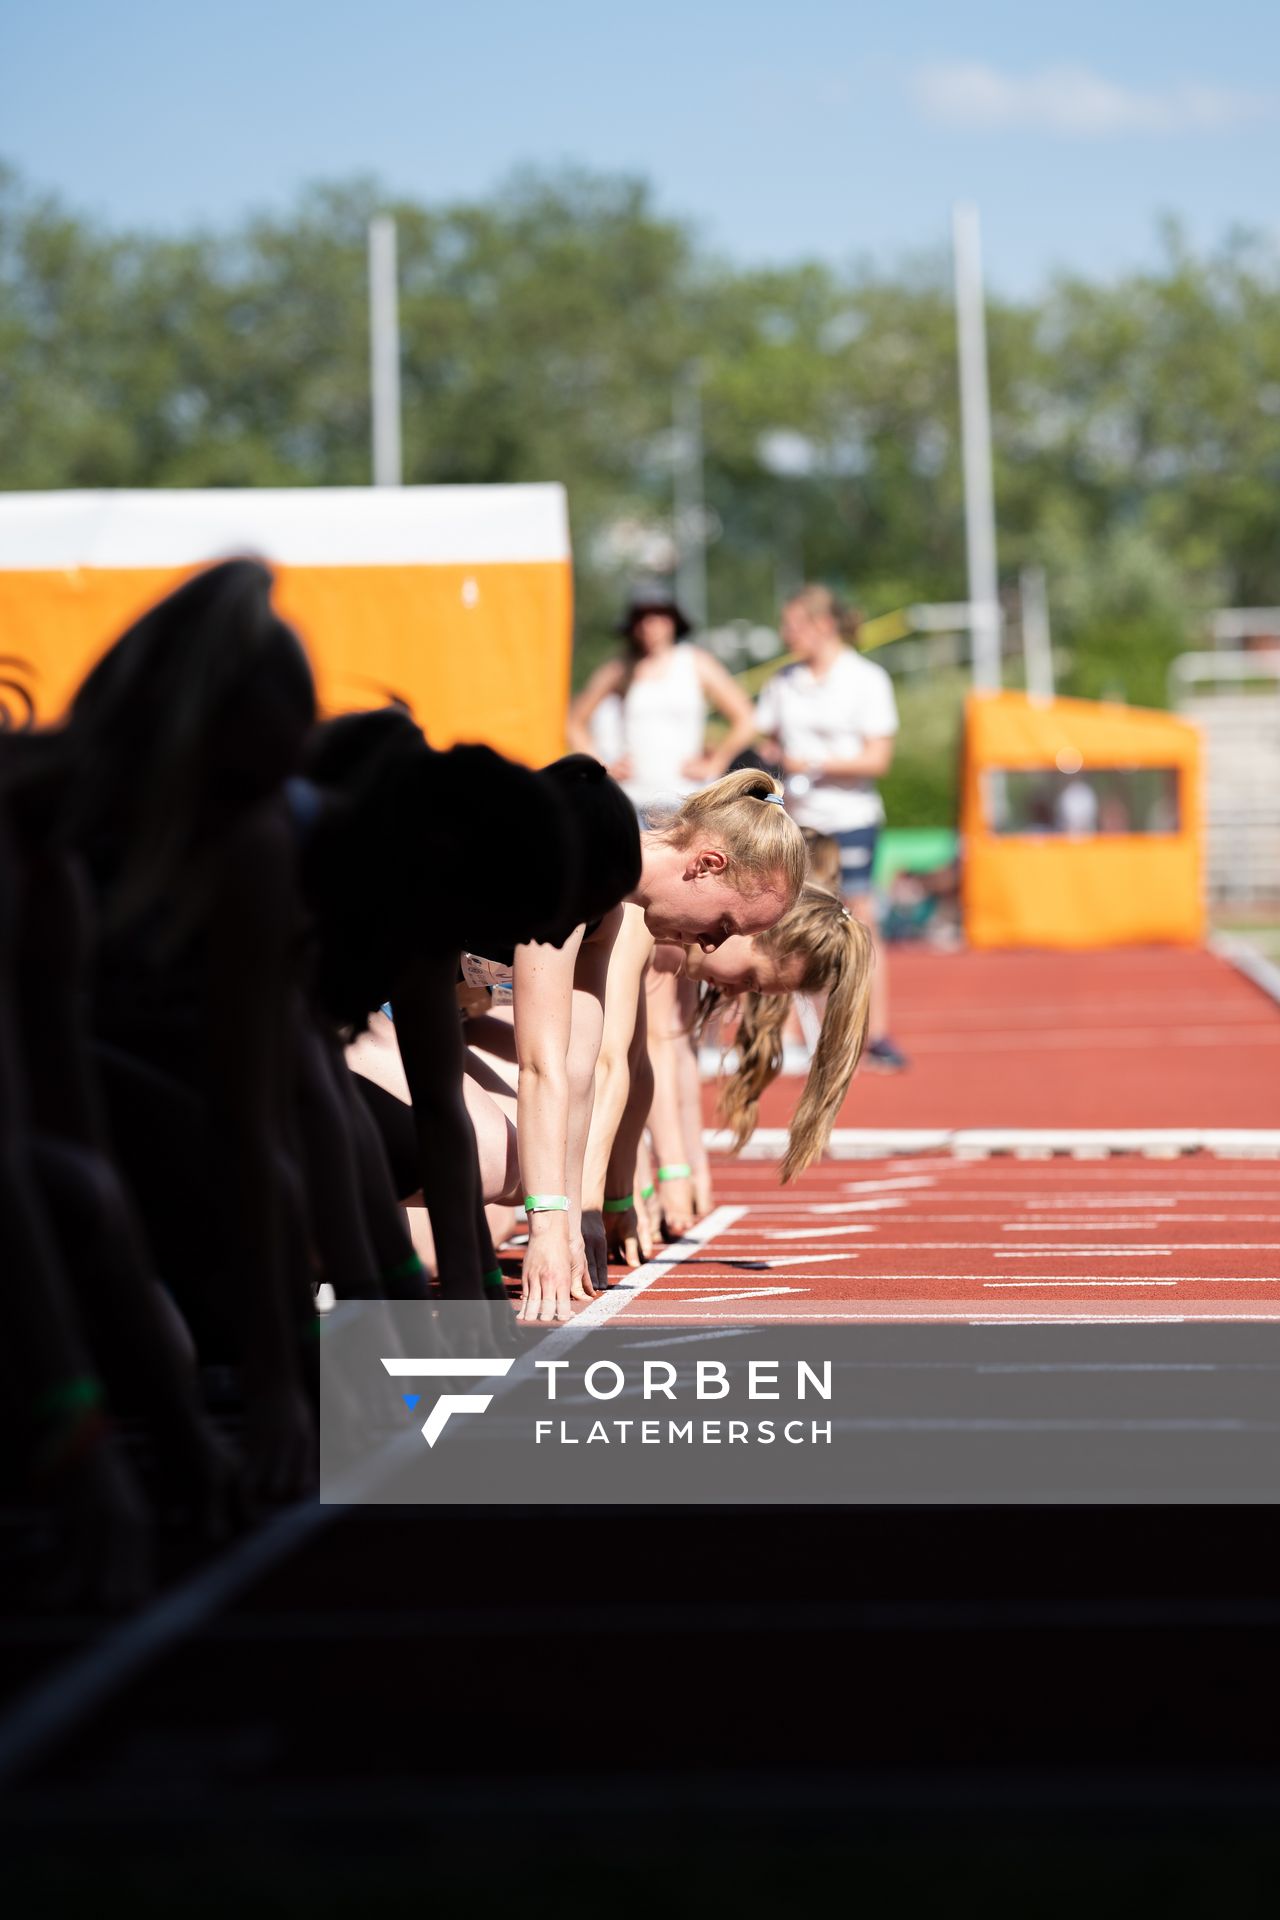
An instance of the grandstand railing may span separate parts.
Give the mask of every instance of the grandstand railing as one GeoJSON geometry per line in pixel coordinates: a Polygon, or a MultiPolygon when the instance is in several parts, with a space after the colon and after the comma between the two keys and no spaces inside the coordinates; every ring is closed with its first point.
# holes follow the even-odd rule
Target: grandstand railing
{"type": "Polygon", "coordinates": [[[1169,678],[1170,705],[1200,728],[1205,746],[1206,866],[1209,897],[1212,904],[1255,908],[1280,903],[1280,652],[1239,651],[1183,654],[1172,663],[1169,678]]]}

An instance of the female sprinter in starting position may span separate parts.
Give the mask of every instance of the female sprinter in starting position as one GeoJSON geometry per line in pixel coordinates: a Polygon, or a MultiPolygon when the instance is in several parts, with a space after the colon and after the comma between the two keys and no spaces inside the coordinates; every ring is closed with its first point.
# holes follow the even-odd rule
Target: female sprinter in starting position
{"type": "MultiPolygon", "coordinates": [[[[531,1322],[568,1318],[573,1300],[589,1298],[593,1277],[604,1283],[606,1252],[599,1211],[607,1144],[588,1155],[587,1140],[612,1143],[626,1106],[632,1071],[629,1061],[644,966],[657,941],[712,952],[730,939],[761,932],[783,918],[803,888],[806,858],[803,837],[784,809],[778,785],[767,773],[747,771],[726,776],[658,817],[641,834],[641,875],[627,902],[555,948],[531,943],[516,950],[513,971],[516,1142],[520,1179],[518,1192],[509,1186],[511,1101],[502,1058],[473,1060],[472,1116],[477,1128],[488,1198],[524,1198],[530,1221],[520,1315],[531,1322]],[[606,999],[630,994],[631,1016],[620,1044],[601,1056],[606,999]],[[623,990],[614,981],[619,962],[629,983],[623,990]],[[624,953],[615,950],[625,932],[624,953]]],[[[488,1022],[484,1045],[501,1047],[488,1022]]]]}
{"type": "MultiPolygon", "coordinates": [[[[824,889],[806,884],[797,903],[778,924],[752,937],[730,939],[714,952],[659,944],[650,957],[655,973],[687,977],[699,985],[697,1034],[723,1002],[738,1002],[735,1037],[738,1065],[721,1089],[720,1112],[733,1133],[733,1151],[740,1151],[754,1131],[762,1095],[782,1069],[782,1037],[793,993],[826,994],[821,1031],[806,1081],[789,1126],[789,1143],[779,1176],[785,1184],[809,1166],[824,1150],[861,1055],[867,1032],[874,954],[869,931],[824,889]]],[[[643,1251],[634,1200],[636,1154],[648,1109],[658,1167],[681,1174],[688,1161],[673,1047],[653,1049],[652,1103],[643,1087],[629,1098],[611,1150],[602,1142],[589,1161],[600,1182],[604,1226],[611,1252],[634,1266],[643,1251]]],[[[639,968],[644,966],[644,945],[637,929],[623,942],[606,1018],[605,1057],[635,1053],[627,1006],[639,968]]]]}

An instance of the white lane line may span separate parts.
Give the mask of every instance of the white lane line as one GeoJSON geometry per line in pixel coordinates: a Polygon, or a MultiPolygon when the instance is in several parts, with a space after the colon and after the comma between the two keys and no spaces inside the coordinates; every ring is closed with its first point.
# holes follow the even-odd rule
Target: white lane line
{"type": "Polygon", "coordinates": [[[1123,1258],[1164,1257],[1185,1251],[1280,1251],[1280,1243],[1233,1242],[1208,1243],[1185,1242],[1152,1244],[1124,1249],[1061,1247],[999,1249],[995,1257],[1003,1259],[1034,1259],[1052,1255],[1074,1258],[1123,1258]]]}
{"type": "Polygon", "coordinates": [[[701,1293],[680,1301],[679,1305],[707,1304],[719,1304],[732,1300],[756,1300],[770,1296],[808,1294],[812,1289],[786,1285],[768,1287],[748,1288],[735,1291],[718,1291],[714,1293],[701,1293]]]}
{"type": "Polygon", "coordinates": [[[714,1339],[719,1340],[746,1335],[753,1330],[747,1327],[736,1329],[710,1329],[704,1332],[675,1335],[629,1342],[629,1350],[648,1350],[696,1343],[714,1339]]]}
{"type": "MultiPolygon", "coordinates": [[[[896,1227],[904,1230],[909,1227],[923,1230],[959,1224],[986,1226],[1007,1233],[1039,1233],[1047,1236],[1062,1233],[1088,1232],[1099,1236],[1102,1232],[1128,1231],[1141,1226],[1241,1223],[1274,1223],[1280,1221],[1280,1213],[1227,1212],[1223,1213],[1185,1213],[1150,1216],[1141,1220],[1118,1218],[1110,1214],[1074,1221],[1049,1217],[1009,1223],[1004,1209],[995,1209],[984,1212],[936,1213],[871,1223],[871,1232],[896,1227]]],[[[775,1224],[798,1216],[777,1210],[782,1216],[775,1224]]],[[[752,1206],[753,1215],[766,1210],[752,1206]]],[[[849,1231],[856,1230],[855,1223],[849,1222],[849,1231]]]]}
{"type": "Polygon", "coordinates": [[[661,1292],[663,1299],[675,1295],[706,1295],[709,1299],[720,1296],[745,1297],[760,1295],[808,1291],[808,1288],[795,1288],[778,1284],[762,1284],[758,1286],[749,1283],[727,1281],[703,1281],[695,1284],[679,1285],[662,1288],[661,1292]]]}
{"type": "Polygon", "coordinates": [[[1074,1221],[1046,1218],[1031,1222],[1005,1223],[1001,1230],[1006,1233],[1053,1233],[1057,1234],[1080,1232],[1095,1234],[1104,1229],[1109,1232],[1149,1231],[1159,1225],[1186,1224],[1188,1216],[1169,1213],[1130,1219],[1108,1217],[1104,1220],[1074,1221]]]}
{"type": "Polygon", "coordinates": [[[1150,1277],[1139,1279],[1088,1279],[1050,1280],[1032,1279],[1015,1282],[1006,1281],[1002,1282],[988,1280],[983,1283],[985,1288],[997,1290],[1078,1287],[1106,1288],[1171,1287],[1181,1283],[1171,1279],[1150,1277]]]}
{"type": "MultiPolygon", "coordinates": [[[[751,1200],[750,1207],[753,1213],[785,1213],[789,1219],[799,1219],[808,1213],[900,1213],[910,1202],[885,1198],[885,1200],[824,1200],[820,1202],[805,1202],[801,1200],[751,1200]]],[[[933,1199],[933,1194],[925,1194],[924,1198],[933,1199]]]]}
{"type": "Polygon", "coordinates": [[[843,1182],[843,1190],[852,1193],[874,1193],[902,1190],[932,1188],[937,1186],[937,1175],[929,1174],[896,1176],[843,1182]]]}
{"type": "Polygon", "coordinates": [[[810,1216],[836,1217],[896,1212],[907,1206],[906,1202],[892,1199],[813,1204],[782,1201],[748,1201],[753,1215],[765,1219],[778,1217],[797,1220],[810,1216]]]}
{"type": "Polygon", "coordinates": [[[1242,1222],[1258,1223],[1280,1221],[1280,1212],[1182,1212],[1154,1213],[1131,1219],[1110,1215],[1090,1220],[1070,1221],[1047,1215],[1039,1219],[1007,1223],[1002,1230],[1006,1232],[1052,1232],[1118,1230],[1140,1225],[1242,1222]]]}
{"type": "MultiPolygon", "coordinates": [[[[753,1244],[757,1238],[826,1239],[838,1236],[869,1235],[879,1230],[879,1224],[848,1222],[837,1228],[778,1230],[769,1231],[762,1235],[755,1227],[749,1229],[735,1230],[726,1236],[726,1240],[743,1241],[753,1244]]],[[[738,1248],[739,1256],[744,1249],[738,1248]]]]}
{"type": "MultiPolygon", "coordinates": [[[[1037,1251],[1022,1249],[1016,1251],[1002,1250],[996,1252],[995,1258],[1012,1260],[1077,1259],[1089,1261],[1099,1260],[1146,1259],[1171,1258],[1175,1250],[1170,1247],[1159,1248],[1142,1247],[1119,1250],[1100,1248],[1084,1248],[1050,1247],[1037,1251]]],[[[1177,1251],[1187,1250],[1180,1247],[1177,1251]]]]}
{"type": "MultiPolygon", "coordinates": [[[[770,1313],[763,1308],[754,1318],[759,1323],[817,1322],[830,1325],[840,1321],[862,1321],[889,1324],[962,1321],[972,1325],[1050,1325],[1090,1324],[1105,1325],[1130,1324],[1134,1325],[1237,1322],[1249,1324],[1280,1323],[1280,1313],[1252,1312],[1196,1311],[1138,1313],[1131,1310],[1110,1314],[1100,1311],[1096,1304],[1075,1315],[1059,1307],[1047,1308],[1043,1314],[982,1312],[975,1304],[955,1311],[930,1305],[915,1311],[888,1303],[884,1306],[853,1309],[834,1307],[813,1311],[770,1313]]],[[[742,1315],[701,1311],[688,1313],[689,1321],[698,1323],[729,1319],[740,1322],[742,1315]]]]}
{"type": "MultiPolygon", "coordinates": [[[[857,1229],[842,1225],[837,1227],[825,1228],[778,1230],[767,1231],[759,1235],[760,1239],[771,1242],[799,1242],[844,1237],[857,1229]]],[[[864,1231],[872,1231],[869,1227],[864,1231]]]]}
{"type": "Polygon", "coordinates": [[[876,1212],[887,1212],[899,1210],[908,1203],[892,1200],[869,1202],[864,1200],[830,1203],[810,1204],[803,1210],[807,1213],[816,1216],[835,1216],[876,1212]]]}
{"type": "Polygon", "coordinates": [[[1055,1310],[1043,1315],[992,1315],[971,1320],[972,1325],[1026,1325],[1094,1324],[1107,1325],[1126,1324],[1145,1325],[1166,1323],[1179,1324],[1183,1323],[1214,1324],[1224,1323],[1267,1324],[1280,1322],[1280,1314],[1262,1312],[1186,1311],[1178,1313],[1123,1314],[1107,1315],[1095,1311],[1074,1315],[1055,1310]]]}
{"type": "MultiPolygon", "coordinates": [[[[990,1275],[983,1272],[920,1272],[898,1268],[887,1272],[870,1272],[862,1269],[852,1276],[861,1284],[866,1282],[929,1283],[970,1281],[984,1283],[990,1275]]],[[[1158,1277],[1184,1284],[1225,1285],[1280,1285],[1280,1275],[1209,1276],[1198,1273],[1158,1277]]],[[[1083,1283],[1077,1274],[1038,1275],[1042,1279],[1057,1279],[1078,1285],[1083,1283]]],[[[1119,1280],[1104,1284],[1119,1284],[1119,1280]]]]}
{"type": "Polygon", "coordinates": [[[796,1268],[841,1261],[847,1259],[858,1259],[863,1249],[850,1249],[845,1251],[809,1254],[793,1254],[767,1259],[764,1264],[771,1271],[789,1271],[796,1268]]]}
{"type": "MultiPolygon", "coordinates": [[[[1149,1208],[1182,1210],[1185,1200],[1258,1200],[1261,1190],[1254,1188],[1223,1189],[1208,1185],[1202,1193],[1188,1192],[1153,1194],[1146,1192],[1112,1194],[1028,1194],[1011,1191],[1004,1193],[987,1192],[983,1195],[965,1196],[993,1200],[1017,1199],[1027,1211],[1043,1211],[1105,1209],[1113,1208],[1125,1212],[1137,1212],[1149,1208]]],[[[1270,1183],[1274,1187],[1274,1174],[1270,1183]]]]}
{"type": "MultiPolygon", "coordinates": [[[[1006,1243],[973,1239],[938,1241],[915,1240],[909,1241],[876,1241],[871,1245],[848,1249],[851,1257],[864,1252],[879,1254],[885,1251],[942,1251],[991,1252],[1001,1260],[1039,1259],[1049,1257],[1080,1259],[1105,1258],[1109,1259],[1162,1258],[1188,1251],[1280,1251],[1280,1243],[1230,1242],[1147,1242],[1122,1248],[1106,1245],[1081,1246],[1077,1243],[1060,1245],[1048,1241],[1036,1247],[1027,1245],[1011,1248],[1006,1243]]],[[[780,1263],[802,1258],[817,1260],[826,1256],[816,1253],[810,1255],[792,1254],[775,1257],[780,1263]]],[[[763,1237],[775,1239],[788,1238],[783,1233],[763,1237]]],[[[742,1256],[726,1255],[726,1259],[742,1256]]]]}

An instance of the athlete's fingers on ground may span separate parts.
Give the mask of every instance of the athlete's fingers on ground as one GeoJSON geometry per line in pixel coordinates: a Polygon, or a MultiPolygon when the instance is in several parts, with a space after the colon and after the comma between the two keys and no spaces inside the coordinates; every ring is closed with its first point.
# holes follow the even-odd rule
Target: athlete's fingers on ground
{"type": "Polygon", "coordinates": [[[533,1320],[538,1318],[541,1305],[541,1288],[538,1283],[526,1281],[522,1285],[517,1317],[522,1320],[533,1320]]]}

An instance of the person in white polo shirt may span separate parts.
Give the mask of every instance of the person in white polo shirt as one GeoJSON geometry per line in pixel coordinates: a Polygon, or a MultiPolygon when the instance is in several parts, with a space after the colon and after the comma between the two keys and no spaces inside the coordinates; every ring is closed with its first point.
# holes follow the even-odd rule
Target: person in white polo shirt
{"type": "MultiPolygon", "coordinates": [[[[835,837],[841,851],[841,892],[849,911],[876,931],[876,913],[870,882],[877,839],[885,813],[876,783],[890,768],[899,721],[892,683],[886,671],[845,644],[857,634],[857,620],[824,585],[808,585],[783,607],[781,635],[794,660],[765,683],[757,703],[758,724],[784,770],[788,809],[799,824],[835,837]]],[[[888,974],[883,946],[878,942],[866,1063],[883,1071],[899,1071],[909,1064],[888,1033],[888,974]]]]}

